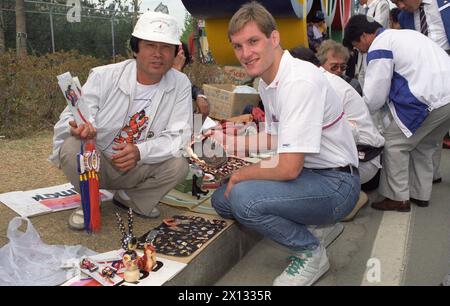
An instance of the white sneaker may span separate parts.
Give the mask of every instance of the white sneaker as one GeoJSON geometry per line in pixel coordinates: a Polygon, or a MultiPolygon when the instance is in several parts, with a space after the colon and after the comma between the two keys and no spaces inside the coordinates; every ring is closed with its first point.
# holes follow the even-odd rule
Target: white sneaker
{"type": "Polygon", "coordinates": [[[316,282],[320,277],[328,271],[330,266],[325,248],[321,245],[315,250],[307,250],[297,253],[289,258],[291,262],[281,275],[278,276],[274,281],[273,286],[310,286],[316,282]]]}
{"type": "Polygon", "coordinates": [[[334,241],[338,238],[343,231],[345,226],[340,223],[336,223],[336,224],[327,225],[315,226],[308,226],[307,229],[319,240],[322,245],[326,248],[334,241]]]}

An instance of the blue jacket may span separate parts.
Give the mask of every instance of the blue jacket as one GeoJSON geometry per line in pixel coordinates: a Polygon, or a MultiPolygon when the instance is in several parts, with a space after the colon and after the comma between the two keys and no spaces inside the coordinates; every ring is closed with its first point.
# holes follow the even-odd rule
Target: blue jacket
{"type": "MultiPolygon", "coordinates": [[[[438,5],[443,22],[445,30],[447,36],[447,40],[450,44],[450,2],[447,0],[436,0],[438,5]]],[[[410,13],[406,11],[403,11],[399,14],[398,19],[400,24],[403,29],[408,29],[417,30],[415,29],[414,20],[414,13],[410,13]]]]}

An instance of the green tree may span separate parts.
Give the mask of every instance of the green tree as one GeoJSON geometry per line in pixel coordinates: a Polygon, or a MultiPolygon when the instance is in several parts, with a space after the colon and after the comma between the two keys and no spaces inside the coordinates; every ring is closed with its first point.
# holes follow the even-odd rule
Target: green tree
{"type": "Polygon", "coordinates": [[[186,12],[184,20],[184,26],[181,38],[181,41],[185,43],[188,43],[188,39],[191,34],[192,34],[194,29],[194,25],[198,23],[197,22],[196,18],[191,16],[188,12],[186,12]]]}

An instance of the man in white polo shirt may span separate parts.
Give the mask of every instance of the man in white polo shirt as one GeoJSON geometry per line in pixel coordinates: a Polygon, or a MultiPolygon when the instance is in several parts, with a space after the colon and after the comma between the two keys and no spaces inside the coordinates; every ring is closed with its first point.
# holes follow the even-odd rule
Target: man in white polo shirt
{"type": "MultiPolygon", "coordinates": [[[[235,219],[240,223],[289,248],[293,253],[290,264],[282,274],[275,279],[274,285],[311,285],[330,268],[325,248],[313,234],[307,229],[307,225],[334,224],[346,216],[353,208],[359,195],[358,157],[350,126],[344,117],[342,104],[319,69],[312,64],[295,59],[280,47],[280,37],[274,18],[264,7],[254,1],[242,6],[230,20],[228,34],[236,56],[251,77],[261,76],[259,91],[266,110],[266,130],[252,140],[259,138],[259,144],[254,143],[247,135],[245,151],[261,149],[263,143],[267,143],[267,149],[277,149],[276,156],[266,161],[243,168],[233,173],[227,184],[223,185],[213,194],[212,205],[222,217],[235,219]]],[[[228,148],[234,148],[237,137],[229,137],[226,142],[228,148]]]]}

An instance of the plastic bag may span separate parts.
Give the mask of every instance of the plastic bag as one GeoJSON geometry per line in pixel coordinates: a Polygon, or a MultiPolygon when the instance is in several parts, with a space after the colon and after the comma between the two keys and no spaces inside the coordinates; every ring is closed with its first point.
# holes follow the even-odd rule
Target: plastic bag
{"type": "Polygon", "coordinates": [[[96,253],[80,245],[75,246],[53,245],[48,245],[42,242],[39,235],[28,218],[15,217],[10,221],[7,232],[9,243],[0,249],[0,286],[53,285],[58,285],[73,277],[73,272],[67,269],[63,269],[62,265],[68,262],[77,263],[76,259],[85,256],[90,256],[96,253]],[[22,225],[22,221],[28,222],[26,231],[22,232],[17,229],[22,225]]]}

